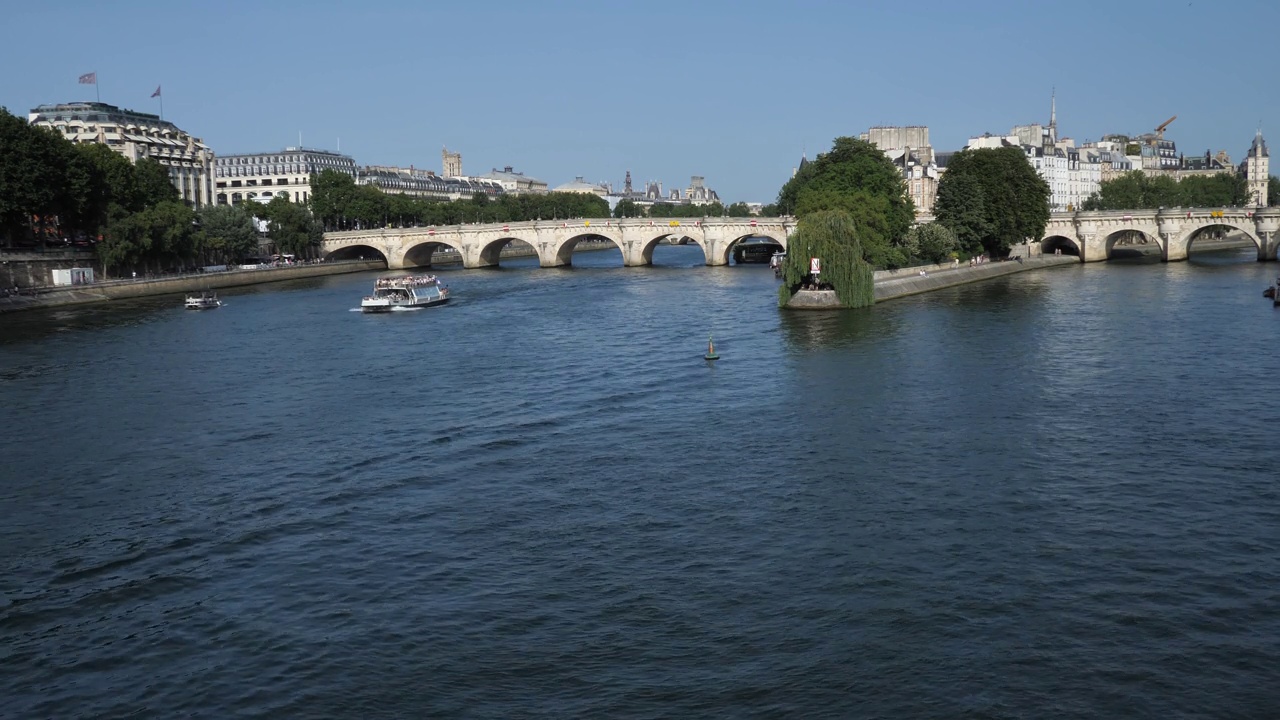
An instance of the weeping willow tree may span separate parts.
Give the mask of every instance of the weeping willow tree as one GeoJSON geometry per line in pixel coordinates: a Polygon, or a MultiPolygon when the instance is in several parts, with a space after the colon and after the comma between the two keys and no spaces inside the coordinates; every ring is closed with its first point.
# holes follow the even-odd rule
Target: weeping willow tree
{"type": "Polygon", "coordinates": [[[801,219],[796,230],[788,240],[787,255],[781,267],[782,283],[779,289],[779,305],[784,307],[794,294],[810,281],[810,258],[819,258],[821,263],[820,279],[823,285],[829,285],[845,307],[864,307],[874,304],[874,283],[872,268],[865,260],[855,224],[851,216],[841,209],[810,213],[801,219]]]}

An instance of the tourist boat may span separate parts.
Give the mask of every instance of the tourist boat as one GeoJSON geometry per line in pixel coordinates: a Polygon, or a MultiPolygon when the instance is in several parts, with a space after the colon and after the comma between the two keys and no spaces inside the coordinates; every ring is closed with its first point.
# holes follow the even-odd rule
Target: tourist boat
{"type": "Polygon", "coordinates": [[[199,310],[219,308],[222,304],[215,292],[206,291],[198,295],[188,295],[185,299],[185,308],[199,310]]]}
{"type": "Polygon", "coordinates": [[[374,293],[363,298],[361,305],[362,311],[367,313],[388,312],[398,309],[422,308],[445,303],[449,300],[449,289],[441,284],[434,275],[421,275],[381,278],[375,281],[374,293]]]}

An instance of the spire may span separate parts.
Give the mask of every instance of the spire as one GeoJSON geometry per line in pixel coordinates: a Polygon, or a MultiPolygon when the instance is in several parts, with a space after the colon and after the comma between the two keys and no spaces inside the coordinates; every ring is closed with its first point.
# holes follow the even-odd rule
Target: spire
{"type": "Polygon", "coordinates": [[[1050,128],[1056,129],[1056,86],[1051,91],[1051,111],[1050,128]]]}

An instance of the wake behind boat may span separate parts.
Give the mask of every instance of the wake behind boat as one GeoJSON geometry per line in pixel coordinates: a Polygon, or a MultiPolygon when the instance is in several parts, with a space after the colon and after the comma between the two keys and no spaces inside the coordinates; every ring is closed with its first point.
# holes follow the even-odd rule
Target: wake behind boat
{"type": "Polygon", "coordinates": [[[206,291],[198,295],[186,295],[184,307],[187,309],[194,309],[198,310],[218,308],[222,305],[221,301],[217,298],[216,292],[206,291]]]}
{"type": "Polygon", "coordinates": [[[426,307],[446,303],[449,299],[449,289],[440,283],[434,275],[420,275],[382,278],[375,281],[374,294],[362,298],[361,309],[365,313],[389,312],[398,308],[405,309],[426,307]]]}

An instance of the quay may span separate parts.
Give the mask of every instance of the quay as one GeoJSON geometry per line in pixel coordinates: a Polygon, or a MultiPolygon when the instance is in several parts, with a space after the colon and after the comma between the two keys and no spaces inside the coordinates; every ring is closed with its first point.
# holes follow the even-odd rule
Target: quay
{"type": "Polygon", "coordinates": [[[17,311],[163,295],[177,294],[290,280],[384,269],[385,263],[380,260],[348,260],[278,267],[191,274],[168,277],[106,281],[80,286],[43,288],[34,293],[0,298],[0,314],[17,311]]]}

